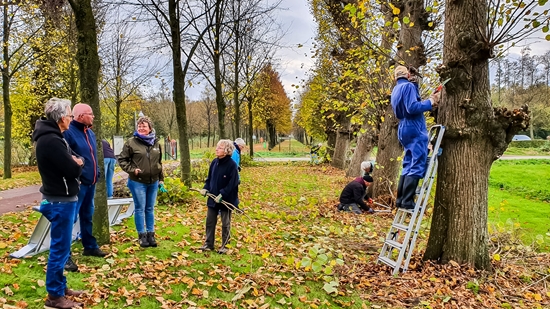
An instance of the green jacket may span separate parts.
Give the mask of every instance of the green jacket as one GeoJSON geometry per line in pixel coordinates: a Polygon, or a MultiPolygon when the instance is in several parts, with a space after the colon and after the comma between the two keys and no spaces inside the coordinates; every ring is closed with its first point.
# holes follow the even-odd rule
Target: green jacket
{"type": "Polygon", "coordinates": [[[118,162],[121,168],[129,174],[129,178],[134,181],[147,184],[150,184],[156,181],[163,181],[164,179],[162,167],[162,151],[158,139],[155,139],[153,146],[146,145],[141,139],[132,136],[124,145],[122,151],[117,157],[118,162]],[[139,168],[141,172],[135,176],[135,170],[139,168]]]}

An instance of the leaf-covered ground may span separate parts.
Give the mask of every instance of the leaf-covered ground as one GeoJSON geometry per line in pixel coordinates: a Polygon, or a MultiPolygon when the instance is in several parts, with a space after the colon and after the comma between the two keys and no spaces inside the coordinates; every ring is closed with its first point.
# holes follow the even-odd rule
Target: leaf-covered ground
{"type": "MultiPolygon", "coordinates": [[[[389,214],[355,215],[335,212],[338,195],[347,181],[342,172],[328,167],[303,164],[286,164],[244,168],[240,190],[241,205],[246,211],[246,216],[233,214],[231,251],[226,255],[199,252],[204,237],[205,199],[196,195],[189,204],[159,206],[156,211],[159,247],[142,249],[137,244],[133,220],[126,220],[123,225],[114,227],[111,236],[111,244],[103,247],[112,254],[105,259],[83,257],[81,244],[73,244],[73,255],[81,272],[66,274],[71,288],[88,290],[88,295],[82,299],[88,308],[550,308],[550,254],[536,252],[525,246],[507,245],[504,235],[494,235],[491,250],[494,255],[492,272],[478,272],[468,267],[452,263],[444,266],[421,261],[421,252],[425,244],[428,230],[423,230],[409,272],[393,277],[387,267],[376,264],[376,258],[392,218],[389,214]]],[[[47,254],[22,260],[10,259],[9,254],[25,244],[38,217],[30,211],[0,216],[0,306],[7,308],[42,308],[46,293],[44,285],[47,254]]]]}

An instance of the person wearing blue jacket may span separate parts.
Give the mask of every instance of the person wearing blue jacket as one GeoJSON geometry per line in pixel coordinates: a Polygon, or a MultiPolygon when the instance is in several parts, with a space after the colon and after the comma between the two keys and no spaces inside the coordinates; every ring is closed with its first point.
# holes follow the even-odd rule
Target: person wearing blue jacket
{"type": "Polygon", "coordinates": [[[215,194],[216,198],[209,197],[207,201],[206,234],[205,244],[199,249],[206,251],[210,251],[214,250],[215,233],[218,213],[221,213],[222,227],[222,244],[217,253],[224,254],[228,251],[226,247],[230,239],[231,216],[232,210],[222,204],[222,200],[232,204],[237,208],[239,203],[238,194],[238,187],[239,177],[236,163],[231,158],[234,151],[233,141],[229,140],[223,139],[218,142],[216,150],[216,157],[210,164],[208,175],[201,193],[204,197],[208,193],[215,194]]]}
{"type": "MultiPolygon", "coordinates": [[[[92,234],[92,221],[94,210],[94,203],[95,187],[100,175],[100,171],[97,158],[96,139],[95,135],[91,128],[94,119],[94,115],[90,105],[79,103],[73,107],[73,114],[74,118],[71,122],[68,130],[64,132],[64,136],[71,149],[80,156],[84,158],[85,162],[80,179],[81,181],[76,210],[80,223],[82,244],[84,248],[83,255],[88,256],[104,257],[107,253],[100,250],[95,237],[92,234]]],[[[66,265],[65,269],[69,271],[78,271],[77,265],[69,258],[66,265]]]]}
{"type": "Polygon", "coordinates": [[[399,180],[396,204],[397,208],[412,209],[416,208],[414,199],[419,180],[424,177],[428,152],[428,135],[425,118],[423,113],[437,107],[441,93],[433,93],[428,100],[422,100],[419,93],[418,84],[408,80],[411,76],[407,68],[403,66],[397,66],[394,72],[394,76],[396,83],[391,95],[391,102],[394,113],[399,122],[398,131],[398,139],[404,148],[403,165],[401,176],[399,180]]]}

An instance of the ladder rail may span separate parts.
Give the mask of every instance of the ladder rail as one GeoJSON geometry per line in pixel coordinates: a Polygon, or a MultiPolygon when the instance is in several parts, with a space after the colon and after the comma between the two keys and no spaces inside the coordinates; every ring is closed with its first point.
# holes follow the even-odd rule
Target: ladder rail
{"type": "Polygon", "coordinates": [[[435,144],[432,144],[432,154],[429,158],[426,174],[422,183],[420,192],[415,203],[415,208],[411,210],[407,210],[398,208],[393,221],[387,234],[377,261],[388,265],[393,268],[392,274],[396,275],[400,269],[407,271],[421,226],[423,216],[428,203],[438,167],[438,157],[441,153],[441,143],[445,130],[444,125],[433,125],[429,131],[429,143],[431,143],[436,136],[435,144]],[[407,226],[402,244],[398,239],[399,232],[404,230],[404,226],[407,226]],[[396,260],[392,259],[393,252],[398,249],[399,253],[396,260]],[[409,214],[410,216],[409,224],[405,223],[409,214]]]}

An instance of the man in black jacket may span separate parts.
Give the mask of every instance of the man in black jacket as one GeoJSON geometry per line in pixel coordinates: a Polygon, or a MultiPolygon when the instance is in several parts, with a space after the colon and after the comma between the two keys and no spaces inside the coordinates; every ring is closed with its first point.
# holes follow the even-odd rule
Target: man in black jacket
{"type": "Polygon", "coordinates": [[[42,185],[40,189],[42,196],[40,211],[51,223],[51,241],[46,274],[46,288],[48,295],[45,305],[51,308],[73,308],[83,305],[66,298],[66,296],[79,296],[82,291],[74,291],[67,288],[66,279],[63,273],[65,264],[69,257],[72,238],[72,231],[80,182],[79,178],[84,164],[83,159],[75,155],[63,137],[62,132],[67,130],[73,117],[71,113],[71,101],[53,98],[46,103],[45,110],[46,118],[39,119],[36,123],[32,138],[35,142],[36,156],[39,171],[42,181],[42,185]]]}
{"type": "Polygon", "coordinates": [[[360,214],[364,211],[368,213],[374,213],[374,210],[367,205],[364,200],[368,200],[370,204],[372,201],[366,194],[366,190],[369,185],[373,182],[373,178],[369,175],[366,175],[362,177],[358,177],[346,185],[342,192],[340,196],[340,203],[338,206],[338,210],[343,211],[350,211],[357,214],[360,214]]]}

